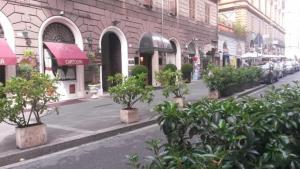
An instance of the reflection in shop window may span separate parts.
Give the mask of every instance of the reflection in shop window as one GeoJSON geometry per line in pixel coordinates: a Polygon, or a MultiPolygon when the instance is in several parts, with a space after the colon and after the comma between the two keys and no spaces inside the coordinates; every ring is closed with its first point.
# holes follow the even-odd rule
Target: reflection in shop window
{"type": "Polygon", "coordinates": [[[55,59],[53,59],[52,69],[53,73],[60,81],[75,80],[76,80],[76,66],[58,66],[55,59]]]}

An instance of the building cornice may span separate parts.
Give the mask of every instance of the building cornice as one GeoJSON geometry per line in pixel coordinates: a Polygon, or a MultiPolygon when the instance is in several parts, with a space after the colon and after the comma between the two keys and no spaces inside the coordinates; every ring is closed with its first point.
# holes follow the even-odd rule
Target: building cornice
{"type": "Polygon", "coordinates": [[[250,3],[246,0],[238,0],[234,1],[225,3],[219,3],[219,12],[223,12],[236,10],[241,9],[245,9],[249,11],[253,14],[262,19],[284,34],[285,34],[285,29],[269,17],[265,15],[265,14],[250,3]]]}

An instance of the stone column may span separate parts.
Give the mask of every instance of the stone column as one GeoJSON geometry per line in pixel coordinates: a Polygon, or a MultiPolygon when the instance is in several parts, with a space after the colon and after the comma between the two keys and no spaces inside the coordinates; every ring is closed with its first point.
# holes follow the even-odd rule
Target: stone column
{"type": "Polygon", "coordinates": [[[155,87],[157,87],[161,85],[156,81],[155,77],[155,73],[159,71],[159,55],[158,51],[154,51],[154,53],[152,57],[152,85],[155,87]]]}

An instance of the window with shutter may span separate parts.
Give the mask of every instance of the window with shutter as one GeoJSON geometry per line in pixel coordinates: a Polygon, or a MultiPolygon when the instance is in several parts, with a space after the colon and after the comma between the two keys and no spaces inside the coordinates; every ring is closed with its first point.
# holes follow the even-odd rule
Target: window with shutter
{"type": "Polygon", "coordinates": [[[205,4],[205,23],[210,23],[210,5],[209,4],[205,4]]]}
{"type": "Polygon", "coordinates": [[[153,0],[144,0],[144,6],[148,8],[152,8],[153,6],[153,0]]]}
{"type": "Polygon", "coordinates": [[[170,13],[172,16],[176,16],[177,14],[177,0],[170,0],[169,3],[170,9],[170,13]]]}
{"type": "Polygon", "coordinates": [[[193,18],[194,20],[195,16],[195,10],[196,12],[195,8],[196,8],[195,4],[195,0],[189,0],[189,13],[190,11],[189,15],[190,13],[190,18],[193,18]]]}

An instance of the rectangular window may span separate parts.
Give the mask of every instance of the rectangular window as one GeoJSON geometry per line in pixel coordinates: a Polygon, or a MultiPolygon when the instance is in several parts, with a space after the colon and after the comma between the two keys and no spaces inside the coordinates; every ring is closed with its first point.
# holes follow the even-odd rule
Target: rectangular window
{"type": "Polygon", "coordinates": [[[144,0],[144,4],[143,5],[148,8],[152,8],[153,6],[153,0],[144,0]]]}
{"type": "Polygon", "coordinates": [[[209,4],[205,4],[205,23],[210,23],[210,5],[209,4]]]}
{"type": "Polygon", "coordinates": [[[196,7],[195,0],[189,0],[189,14],[190,18],[191,18],[195,19],[196,11],[196,7]]]}
{"type": "Polygon", "coordinates": [[[175,16],[177,16],[177,0],[171,0],[169,1],[170,15],[175,16]]]}

